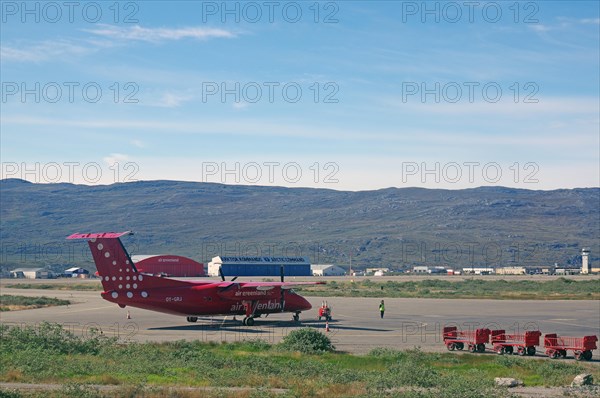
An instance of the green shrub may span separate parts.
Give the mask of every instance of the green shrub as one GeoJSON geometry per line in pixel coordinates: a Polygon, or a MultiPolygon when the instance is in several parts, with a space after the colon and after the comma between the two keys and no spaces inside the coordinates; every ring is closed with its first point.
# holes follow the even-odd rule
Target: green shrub
{"type": "Polygon", "coordinates": [[[0,398],[21,398],[22,396],[20,392],[16,390],[9,390],[4,389],[0,390],[0,398]]]}
{"type": "Polygon", "coordinates": [[[335,347],[332,344],[329,338],[317,330],[312,328],[302,328],[291,332],[283,338],[282,342],[278,346],[282,349],[288,351],[296,351],[308,354],[317,354],[334,351],[335,347]]]}

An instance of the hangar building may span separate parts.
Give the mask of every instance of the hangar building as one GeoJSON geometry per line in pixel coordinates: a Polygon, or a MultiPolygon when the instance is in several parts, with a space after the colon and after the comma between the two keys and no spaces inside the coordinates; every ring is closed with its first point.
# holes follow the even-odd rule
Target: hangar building
{"type": "Polygon", "coordinates": [[[186,257],[174,255],[135,255],[131,258],[139,272],[174,277],[205,277],[204,264],[195,261],[186,257]]]}
{"type": "Polygon", "coordinates": [[[47,279],[52,276],[50,272],[46,269],[42,268],[18,268],[20,269],[10,270],[10,277],[13,278],[39,279],[47,279]]]}
{"type": "Polygon", "coordinates": [[[63,274],[66,277],[81,278],[85,278],[89,276],[89,271],[83,268],[79,267],[71,267],[73,268],[66,269],[63,274]]]}
{"type": "Polygon", "coordinates": [[[329,264],[312,264],[311,269],[313,276],[343,276],[347,273],[344,268],[335,265],[329,264]]]}
{"type": "Polygon", "coordinates": [[[285,276],[312,276],[310,261],[305,257],[264,257],[242,256],[216,256],[208,265],[208,274],[211,276],[219,276],[219,268],[222,268],[224,276],[279,276],[283,265],[285,276]]]}

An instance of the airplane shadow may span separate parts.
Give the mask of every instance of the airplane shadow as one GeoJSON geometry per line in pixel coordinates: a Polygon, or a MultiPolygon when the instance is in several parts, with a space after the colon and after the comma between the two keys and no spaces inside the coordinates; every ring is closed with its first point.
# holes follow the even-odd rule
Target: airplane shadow
{"type": "MultiPolygon", "coordinates": [[[[229,319],[218,321],[213,319],[199,318],[205,323],[192,323],[184,325],[156,327],[148,328],[148,330],[191,331],[226,331],[258,334],[265,333],[270,333],[272,329],[300,328],[302,327],[325,328],[325,322],[316,320],[304,320],[299,322],[280,320],[269,320],[257,318],[254,325],[251,327],[243,325],[241,321],[229,319]]],[[[388,329],[357,327],[343,326],[336,319],[329,322],[331,329],[336,330],[370,331],[379,332],[389,332],[394,330],[388,329]]]]}

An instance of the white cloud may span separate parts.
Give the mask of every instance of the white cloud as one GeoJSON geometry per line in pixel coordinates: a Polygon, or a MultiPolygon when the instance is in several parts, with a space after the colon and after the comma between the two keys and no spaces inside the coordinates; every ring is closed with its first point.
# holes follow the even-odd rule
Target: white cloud
{"type": "Polygon", "coordinates": [[[108,166],[112,166],[116,163],[122,163],[126,162],[130,160],[129,156],[125,154],[115,153],[113,153],[108,156],[104,157],[103,160],[108,166]]]}
{"type": "Polygon", "coordinates": [[[184,95],[172,93],[167,92],[161,97],[158,102],[154,103],[153,105],[161,107],[172,108],[180,107],[183,103],[192,99],[192,97],[188,95],[184,95]]]}
{"type": "Polygon", "coordinates": [[[249,106],[247,102],[235,102],[237,103],[233,103],[233,108],[239,110],[241,110],[247,108],[249,106]]]}
{"type": "Polygon", "coordinates": [[[505,94],[509,99],[503,98],[497,102],[475,101],[471,103],[465,98],[457,103],[443,102],[422,102],[421,95],[415,95],[404,99],[394,98],[386,102],[394,108],[422,112],[429,114],[460,114],[483,115],[524,115],[529,116],[535,114],[568,115],[588,114],[592,115],[597,114],[599,103],[598,98],[577,97],[573,98],[563,97],[532,97],[538,103],[525,103],[525,94],[520,102],[515,103],[512,97],[514,93],[510,92],[505,94]]]}
{"type": "Polygon", "coordinates": [[[204,40],[214,38],[232,38],[236,36],[233,32],[227,30],[214,28],[200,27],[170,28],[145,28],[138,25],[127,27],[122,27],[104,24],[95,29],[87,29],[86,31],[96,35],[119,40],[127,40],[153,42],[158,42],[170,40],[193,39],[204,40]]]}
{"type": "Polygon", "coordinates": [[[102,39],[87,38],[75,40],[47,40],[39,42],[19,42],[8,45],[3,44],[0,48],[0,58],[3,62],[7,61],[26,62],[38,62],[56,59],[66,59],[73,56],[85,55],[100,49],[114,47],[120,45],[117,41],[133,41],[160,42],[170,40],[192,39],[203,40],[214,38],[231,38],[236,37],[235,33],[223,29],[199,27],[173,28],[144,28],[139,26],[123,27],[102,24],[97,28],[84,30],[102,38],[102,39]]]}
{"type": "Polygon", "coordinates": [[[600,25],[600,18],[585,18],[578,21],[582,24],[591,24],[600,25]]]}
{"type": "Polygon", "coordinates": [[[531,24],[527,26],[529,27],[529,28],[537,32],[546,32],[552,30],[553,28],[549,26],[541,24],[531,24]]]}
{"type": "Polygon", "coordinates": [[[37,62],[55,58],[84,55],[92,51],[92,48],[80,45],[74,44],[68,41],[62,40],[52,41],[48,40],[32,45],[19,45],[19,48],[3,45],[0,47],[0,58],[4,61],[31,62],[37,62]]]}
{"type": "Polygon", "coordinates": [[[132,145],[138,148],[145,148],[145,143],[143,141],[136,139],[132,139],[130,142],[132,145]]]}

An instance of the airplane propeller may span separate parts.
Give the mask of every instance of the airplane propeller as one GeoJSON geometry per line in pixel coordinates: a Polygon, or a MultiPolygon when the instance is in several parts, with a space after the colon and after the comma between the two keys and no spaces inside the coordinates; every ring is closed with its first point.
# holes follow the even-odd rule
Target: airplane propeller
{"type": "MultiPolygon", "coordinates": [[[[285,301],[285,290],[282,285],[280,288],[280,307],[282,312],[284,311],[285,301]]],[[[284,283],[284,267],[282,264],[280,267],[280,278],[282,283],[284,283]]]]}
{"type": "MultiPolygon", "coordinates": [[[[223,273],[221,266],[219,269],[219,276],[220,276],[222,281],[224,282],[225,281],[225,277],[223,273]]],[[[238,277],[239,276],[236,276],[231,279],[231,282],[235,281],[238,277]]]]}

